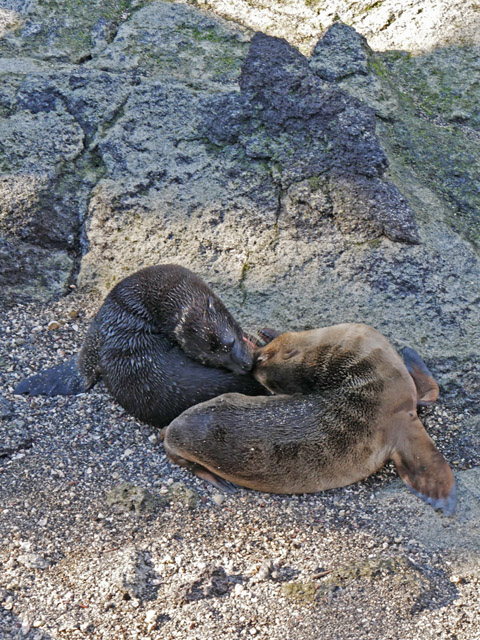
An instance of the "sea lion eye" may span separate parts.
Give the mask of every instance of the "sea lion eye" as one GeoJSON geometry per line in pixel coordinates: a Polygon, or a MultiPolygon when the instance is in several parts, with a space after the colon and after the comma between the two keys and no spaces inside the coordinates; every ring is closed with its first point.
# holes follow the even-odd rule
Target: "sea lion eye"
{"type": "Polygon", "coordinates": [[[299,353],[298,349],[295,349],[282,353],[282,358],[285,360],[289,359],[293,357],[297,354],[299,353]]]}
{"type": "Polygon", "coordinates": [[[208,303],[208,311],[210,312],[214,312],[215,310],[214,300],[212,296],[209,296],[208,303]]]}
{"type": "Polygon", "coordinates": [[[223,345],[223,349],[225,352],[229,352],[231,351],[233,347],[235,342],[235,338],[233,337],[230,338],[224,341],[223,345]]]}

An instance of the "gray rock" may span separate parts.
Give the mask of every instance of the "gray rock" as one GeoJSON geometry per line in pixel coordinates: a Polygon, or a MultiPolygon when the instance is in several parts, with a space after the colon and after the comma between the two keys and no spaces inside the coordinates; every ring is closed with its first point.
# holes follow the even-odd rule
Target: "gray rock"
{"type": "Polygon", "coordinates": [[[367,75],[369,71],[369,52],[371,51],[366,39],[351,27],[341,22],[335,22],[327,31],[323,37],[316,45],[310,60],[310,65],[320,77],[328,81],[337,81],[350,75],[359,74],[367,75]]]}
{"type": "Polygon", "coordinates": [[[14,411],[13,404],[10,402],[0,393],[0,419],[3,419],[8,418],[14,415],[14,411]]]}
{"type": "Polygon", "coordinates": [[[253,583],[261,582],[272,578],[274,573],[278,570],[272,558],[268,558],[261,563],[251,568],[250,572],[252,575],[250,581],[253,583]]]}
{"type": "Polygon", "coordinates": [[[479,42],[479,19],[478,6],[475,0],[404,0],[400,3],[396,0],[382,0],[378,2],[367,0],[354,1],[348,0],[334,0],[327,2],[320,0],[310,0],[300,3],[296,0],[249,0],[245,2],[226,2],[222,0],[206,0],[205,5],[220,15],[255,30],[286,39],[304,53],[309,54],[326,28],[339,20],[349,25],[368,39],[370,46],[378,50],[392,49],[397,50],[404,49],[417,53],[447,46],[460,41],[464,43],[479,42]]]}
{"type": "Polygon", "coordinates": [[[73,258],[69,256],[67,252],[50,248],[44,248],[14,239],[6,240],[0,237],[0,301],[4,307],[9,307],[20,301],[46,301],[66,292],[66,288],[74,265],[73,258]]]}
{"type": "Polygon", "coordinates": [[[445,213],[454,229],[463,233],[477,248],[480,229],[477,213],[480,201],[476,178],[480,171],[480,156],[475,131],[479,130],[478,111],[469,107],[479,102],[480,94],[474,79],[478,61],[478,47],[453,47],[431,51],[414,57],[405,52],[374,53],[363,39],[349,27],[336,23],[327,32],[316,48],[309,64],[320,76],[331,73],[331,78],[348,93],[357,97],[370,106],[379,118],[377,133],[390,158],[413,165],[418,176],[444,199],[450,210],[445,213]],[[345,72],[340,71],[349,59],[353,63],[345,72]],[[366,61],[365,67],[354,64],[359,59],[366,61]],[[452,149],[456,170],[451,171],[452,149]]]}
{"type": "Polygon", "coordinates": [[[17,556],[17,562],[27,568],[32,569],[45,569],[50,566],[50,562],[37,553],[33,552],[21,554],[17,556]]]}
{"type": "Polygon", "coordinates": [[[149,580],[152,576],[152,570],[147,561],[144,553],[133,547],[126,547],[116,552],[110,554],[104,559],[99,568],[99,574],[97,578],[100,582],[100,587],[103,593],[111,595],[119,594],[123,597],[134,598],[141,600],[146,596],[149,584],[149,580]]]}
{"type": "Polygon", "coordinates": [[[3,204],[0,222],[0,229],[4,237],[20,239],[44,248],[54,246],[61,248],[68,245],[73,246],[74,234],[77,230],[75,221],[68,214],[63,212],[61,206],[55,207],[55,203],[52,198],[52,192],[54,188],[54,179],[45,174],[18,173],[0,178],[0,195],[3,204]]]}
{"type": "Polygon", "coordinates": [[[175,594],[175,599],[179,604],[183,604],[201,599],[225,595],[229,591],[231,586],[225,570],[222,566],[211,566],[202,571],[197,577],[190,581],[184,583],[177,588],[175,594]]]}
{"type": "Polygon", "coordinates": [[[154,509],[155,505],[155,500],[151,493],[143,487],[127,482],[124,482],[113,488],[107,493],[106,500],[107,505],[117,511],[134,512],[138,514],[154,509]]]}
{"type": "Polygon", "coordinates": [[[170,485],[167,494],[167,499],[178,504],[183,505],[189,509],[195,509],[199,503],[200,497],[197,491],[189,488],[182,482],[175,482],[170,485]]]}
{"type": "Polygon", "coordinates": [[[343,232],[355,231],[359,240],[371,239],[383,234],[394,240],[418,243],[418,233],[411,209],[394,186],[381,180],[387,166],[386,157],[376,138],[373,114],[360,103],[328,83],[321,82],[309,67],[307,59],[286,42],[257,33],[252,40],[240,77],[240,95],[232,94],[213,103],[211,111],[204,124],[207,135],[214,144],[233,144],[237,156],[244,155],[251,161],[261,161],[268,164],[274,181],[281,191],[307,179],[313,180],[324,192],[324,202],[331,201],[331,207],[323,206],[323,215],[333,215],[343,232]]]}

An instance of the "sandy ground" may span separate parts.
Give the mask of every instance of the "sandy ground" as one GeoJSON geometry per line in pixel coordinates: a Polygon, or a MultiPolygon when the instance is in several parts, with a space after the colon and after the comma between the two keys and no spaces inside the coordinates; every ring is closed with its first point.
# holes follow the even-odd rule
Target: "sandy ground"
{"type": "Polygon", "coordinates": [[[81,396],[25,399],[11,394],[14,385],[27,374],[64,359],[77,351],[98,301],[73,295],[50,307],[20,306],[0,313],[0,431],[0,638],[174,639],[250,638],[287,639],[480,639],[480,484],[477,415],[451,395],[420,415],[430,433],[456,472],[459,494],[458,512],[452,519],[435,512],[407,490],[391,465],[355,486],[308,496],[277,496],[243,490],[225,497],[166,460],[156,429],[134,420],[113,402],[101,385],[81,396]],[[46,329],[51,320],[60,323],[58,329],[46,329]]]}

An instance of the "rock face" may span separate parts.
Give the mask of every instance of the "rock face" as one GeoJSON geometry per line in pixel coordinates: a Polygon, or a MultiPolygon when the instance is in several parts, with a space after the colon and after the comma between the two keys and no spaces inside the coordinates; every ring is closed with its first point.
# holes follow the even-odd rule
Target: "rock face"
{"type": "Polygon", "coordinates": [[[308,0],[301,2],[294,0],[234,0],[205,0],[202,4],[223,17],[270,35],[284,38],[304,53],[310,54],[322,33],[335,21],[340,21],[353,27],[368,39],[372,47],[380,51],[389,49],[410,51],[415,53],[461,43],[480,43],[480,14],[475,0],[397,0],[359,0],[352,2],[345,0],[308,0]]]}
{"type": "Polygon", "coordinates": [[[316,218],[334,218],[343,235],[363,241],[384,235],[394,240],[417,243],[418,235],[413,212],[393,184],[380,181],[387,167],[387,159],[375,135],[374,112],[330,83],[324,83],[310,68],[307,59],[285,41],[258,33],[253,38],[239,78],[240,93],[232,93],[215,101],[204,126],[209,140],[219,146],[231,145],[228,152],[247,159],[254,169],[261,161],[268,166],[272,181],[281,201],[287,196],[289,209],[297,220],[297,225],[303,225],[305,216],[297,205],[310,205],[316,218]]]}
{"type": "MultiPolygon", "coordinates": [[[[297,329],[344,321],[368,321],[398,343],[407,343],[433,358],[468,358],[479,341],[478,296],[473,285],[480,273],[477,250],[479,196],[475,177],[479,167],[476,102],[478,89],[467,75],[479,63],[474,44],[464,44],[464,51],[432,51],[416,58],[397,52],[374,53],[361,34],[337,21],[318,38],[310,58],[283,39],[251,31],[188,5],[162,2],[91,3],[88,10],[70,3],[52,3],[55,29],[40,2],[10,2],[0,48],[0,113],[1,149],[0,272],[2,302],[47,299],[74,284],[105,294],[119,278],[147,264],[175,261],[201,273],[243,323],[251,327],[264,324],[297,329]],[[468,91],[461,94],[457,72],[468,91]]],[[[354,23],[369,35],[359,8],[354,23]]]]}

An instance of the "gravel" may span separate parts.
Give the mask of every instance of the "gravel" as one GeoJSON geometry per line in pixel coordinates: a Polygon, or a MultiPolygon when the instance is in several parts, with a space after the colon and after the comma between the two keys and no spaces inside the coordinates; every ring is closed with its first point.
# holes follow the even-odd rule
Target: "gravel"
{"type": "Polygon", "coordinates": [[[140,639],[266,638],[270,639],[444,639],[473,640],[480,638],[479,446],[476,406],[463,401],[461,374],[446,399],[421,414],[427,429],[454,468],[459,487],[459,507],[455,518],[444,518],[407,491],[391,464],[362,483],[314,495],[278,496],[243,490],[225,496],[167,461],[155,429],[132,418],[114,403],[101,385],[77,397],[25,398],[11,395],[14,385],[26,375],[73,355],[80,345],[99,300],[74,293],[49,307],[31,303],[1,312],[0,377],[0,637],[45,640],[53,638],[140,639]]]}

